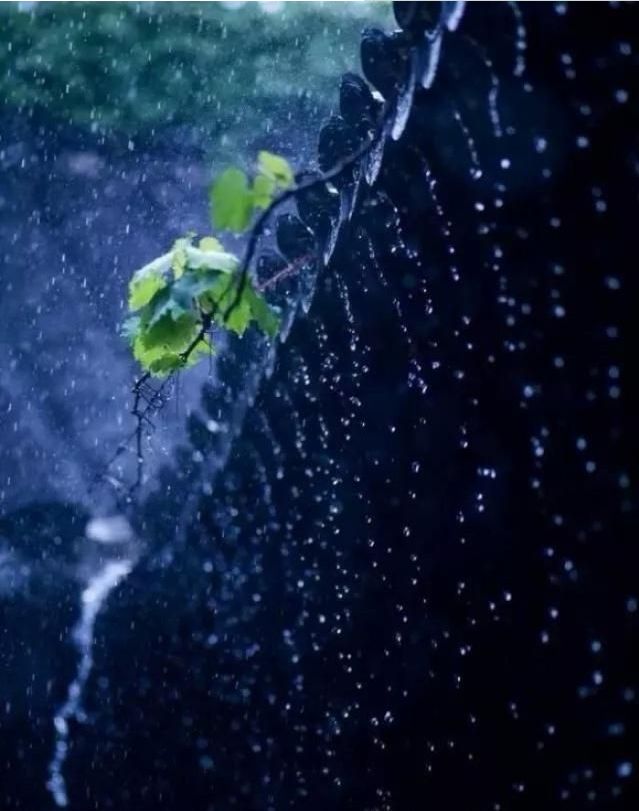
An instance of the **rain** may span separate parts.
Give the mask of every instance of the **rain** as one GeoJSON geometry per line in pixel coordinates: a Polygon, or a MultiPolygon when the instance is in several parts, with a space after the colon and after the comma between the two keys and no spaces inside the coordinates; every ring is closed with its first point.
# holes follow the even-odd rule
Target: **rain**
{"type": "MultiPolygon", "coordinates": [[[[639,15],[631,2],[361,2],[5,3],[0,7],[0,341],[0,795],[2,809],[261,811],[334,808],[367,811],[635,808],[639,797],[639,609],[637,388],[632,346],[638,345],[633,240],[639,190],[639,15]],[[176,287],[185,272],[238,274],[237,299],[222,313],[197,289],[182,306],[197,308],[207,351],[180,350],[169,372],[146,365],[122,325],[133,311],[130,282],[138,269],[176,287]],[[253,183],[245,228],[222,227],[215,183],[231,166],[253,183]],[[268,176],[267,201],[254,196],[268,176]],[[243,303],[246,284],[256,310],[243,303]]],[[[159,316],[179,320],[185,312],[161,290],[151,292],[159,316]]]]}

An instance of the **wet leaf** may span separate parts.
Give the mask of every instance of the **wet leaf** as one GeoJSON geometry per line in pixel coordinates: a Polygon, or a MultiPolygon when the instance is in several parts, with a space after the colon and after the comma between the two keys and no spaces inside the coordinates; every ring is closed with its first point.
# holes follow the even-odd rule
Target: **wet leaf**
{"type": "Polygon", "coordinates": [[[212,284],[206,292],[204,297],[210,310],[214,313],[214,319],[217,323],[241,336],[245,332],[251,320],[251,309],[244,290],[238,299],[238,283],[237,278],[231,281],[227,278],[221,277],[212,284]]]}
{"type": "Polygon", "coordinates": [[[188,267],[192,269],[206,269],[222,271],[229,273],[235,270],[239,264],[237,257],[233,254],[222,251],[203,250],[194,247],[190,247],[186,250],[188,267]]]}
{"type": "Polygon", "coordinates": [[[213,236],[208,236],[201,239],[198,244],[198,248],[203,251],[209,251],[224,252],[224,248],[221,242],[213,236]]]}
{"type": "Polygon", "coordinates": [[[133,343],[133,354],[136,360],[138,360],[145,370],[149,370],[152,363],[167,353],[161,346],[149,347],[145,346],[142,333],[137,335],[133,343]]]}
{"type": "Polygon", "coordinates": [[[248,227],[252,212],[252,196],[245,173],[237,168],[229,168],[223,172],[213,184],[210,191],[210,198],[212,218],[215,228],[241,232],[248,227]]]}
{"type": "Polygon", "coordinates": [[[149,265],[137,272],[130,281],[129,288],[129,298],[128,302],[130,311],[135,311],[146,305],[153,297],[156,293],[166,287],[167,281],[162,273],[154,269],[149,265]]]}
{"type": "Polygon", "coordinates": [[[261,174],[272,179],[279,188],[286,189],[293,185],[294,181],[294,176],[293,171],[288,162],[282,157],[266,151],[260,151],[258,155],[258,168],[261,174]]]}
{"type": "Polygon", "coordinates": [[[262,174],[260,174],[255,177],[253,184],[253,205],[257,208],[266,209],[271,202],[276,188],[276,183],[272,178],[262,174]]]}
{"type": "Polygon", "coordinates": [[[250,285],[247,290],[246,295],[250,308],[252,317],[258,326],[268,337],[272,338],[276,336],[278,332],[280,323],[280,319],[276,312],[266,301],[264,297],[250,285]]]}
{"type": "Polygon", "coordinates": [[[141,320],[139,316],[131,316],[123,322],[120,329],[120,333],[125,340],[132,346],[139,332],[141,320]]]}
{"type": "Polygon", "coordinates": [[[186,248],[191,244],[189,238],[180,238],[174,243],[173,250],[172,261],[171,266],[173,270],[175,278],[178,279],[182,276],[187,265],[187,259],[186,248]]]}
{"type": "Polygon", "coordinates": [[[159,320],[168,315],[175,321],[188,312],[190,308],[190,299],[181,300],[175,294],[175,286],[164,288],[156,294],[149,304],[148,309],[144,314],[143,325],[145,330],[152,328],[159,320]]]}
{"type": "Polygon", "coordinates": [[[194,347],[184,365],[186,369],[196,364],[201,360],[203,356],[209,357],[211,354],[215,354],[215,347],[211,340],[203,337],[194,347]]]}
{"type": "Polygon", "coordinates": [[[148,351],[159,349],[181,352],[185,350],[197,334],[197,318],[193,312],[184,313],[175,318],[172,312],[166,312],[156,322],[141,334],[141,340],[143,348],[148,351]]]}
{"type": "Polygon", "coordinates": [[[172,353],[167,353],[150,362],[147,368],[153,375],[160,377],[165,376],[179,369],[184,365],[182,360],[179,355],[172,353]]]}

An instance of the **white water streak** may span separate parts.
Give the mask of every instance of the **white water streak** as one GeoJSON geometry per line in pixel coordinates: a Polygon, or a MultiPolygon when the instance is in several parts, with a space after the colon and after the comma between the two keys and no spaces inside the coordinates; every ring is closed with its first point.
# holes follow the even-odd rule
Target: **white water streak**
{"type": "Polygon", "coordinates": [[[453,8],[446,21],[447,29],[452,32],[456,30],[461,20],[464,13],[466,4],[465,0],[458,0],[453,4],[453,8]]]}
{"type": "Polygon", "coordinates": [[[461,131],[465,138],[470,157],[472,164],[471,176],[476,180],[480,179],[483,174],[475,142],[473,137],[469,129],[465,123],[458,109],[453,106],[453,116],[461,131]]]}
{"type": "Polygon", "coordinates": [[[365,166],[364,171],[366,182],[370,187],[374,184],[379,174],[381,168],[383,157],[387,131],[385,125],[365,159],[365,166]]]}
{"type": "Polygon", "coordinates": [[[517,2],[508,2],[515,18],[516,30],[516,52],[515,65],[513,73],[514,77],[523,77],[526,67],[527,34],[521,10],[517,2]]]}
{"type": "Polygon", "coordinates": [[[416,51],[413,50],[406,80],[398,95],[395,106],[391,131],[391,137],[397,141],[403,133],[412,109],[418,66],[417,64],[418,60],[416,51]]]}
{"type": "Polygon", "coordinates": [[[440,56],[441,50],[442,35],[441,30],[437,30],[433,39],[428,34],[424,34],[427,45],[425,46],[428,50],[426,65],[422,70],[421,83],[423,88],[427,89],[431,87],[435,78],[440,56]]]}
{"type": "Polygon", "coordinates": [[[81,616],[73,631],[73,638],[79,655],[79,659],[75,677],[69,686],[66,700],[54,717],[55,737],[55,745],[53,757],[49,765],[49,779],[46,785],[58,807],[67,807],[69,802],[64,774],[64,765],[69,751],[69,721],[74,719],[80,722],[86,719],[81,704],[84,690],[93,666],[94,625],[98,614],[109,594],[132,570],[134,562],[128,559],[119,561],[112,560],[103,564],[89,580],[81,595],[81,616]]]}
{"type": "Polygon", "coordinates": [[[500,117],[498,104],[500,88],[500,81],[493,64],[485,49],[472,37],[466,35],[465,39],[470,44],[485,67],[488,74],[491,86],[488,95],[488,102],[489,116],[493,127],[493,131],[496,138],[502,138],[503,132],[500,117]]]}

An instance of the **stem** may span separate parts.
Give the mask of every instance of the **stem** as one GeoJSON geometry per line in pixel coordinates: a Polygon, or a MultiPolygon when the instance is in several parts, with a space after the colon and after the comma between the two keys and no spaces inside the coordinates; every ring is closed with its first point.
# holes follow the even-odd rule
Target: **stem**
{"type": "Polygon", "coordinates": [[[185,365],[193,351],[200,342],[205,337],[211,326],[212,314],[203,313],[202,316],[201,326],[199,332],[189,345],[179,356],[182,366],[185,365]]]}
{"type": "Polygon", "coordinates": [[[248,272],[259,240],[272,213],[284,203],[294,198],[300,193],[325,184],[337,178],[360,159],[368,154],[377,141],[381,134],[388,110],[386,106],[372,136],[361,144],[359,148],[336,164],[331,169],[315,178],[309,179],[284,191],[275,198],[271,202],[260,214],[251,229],[245,252],[240,269],[240,279],[234,299],[228,307],[224,315],[225,321],[239,303],[247,282],[248,272]]]}

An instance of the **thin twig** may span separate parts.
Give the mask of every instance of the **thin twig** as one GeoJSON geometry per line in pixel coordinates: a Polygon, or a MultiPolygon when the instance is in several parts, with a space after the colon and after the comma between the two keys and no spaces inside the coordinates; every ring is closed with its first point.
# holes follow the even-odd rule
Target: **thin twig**
{"type": "Polygon", "coordinates": [[[212,313],[203,313],[199,332],[189,345],[179,356],[182,368],[188,361],[190,356],[200,342],[205,338],[207,333],[211,327],[212,319],[212,313]]]}
{"type": "Polygon", "coordinates": [[[211,327],[212,319],[212,313],[202,313],[200,329],[197,334],[183,352],[179,355],[180,367],[170,373],[157,390],[153,391],[149,397],[144,397],[143,388],[152,375],[149,371],[144,374],[133,385],[134,403],[131,414],[137,419],[137,425],[134,433],[136,444],[137,472],[136,480],[130,492],[141,486],[143,478],[143,457],[142,450],[143,428],[145,423],[153,427],[149,414],[159,409],[162,404],[162,394],[168,383],[173,380],[179,368],[184,367],[195,349],[206,336],[211,327]],[[140,411],[140,399],[145,399],[146,407],[140,411]]]}
{"type": "Polygon", "coordinates": [[[262,292],[274,286],[285,278],[295,274],[308,262],[314,258],[314,254],[306,254],[287,265],[271,277],[260,284],[255,285],[257,292],[262,292]]]}

